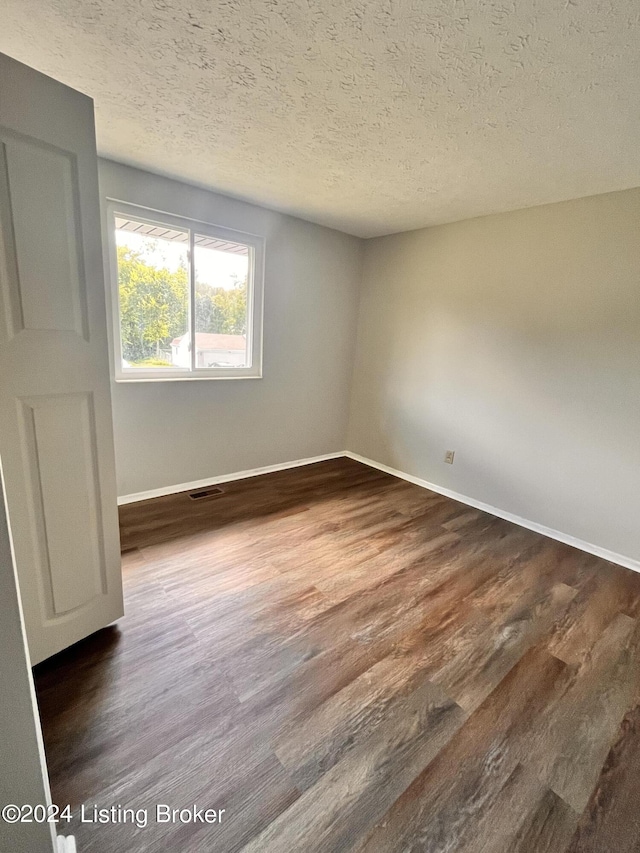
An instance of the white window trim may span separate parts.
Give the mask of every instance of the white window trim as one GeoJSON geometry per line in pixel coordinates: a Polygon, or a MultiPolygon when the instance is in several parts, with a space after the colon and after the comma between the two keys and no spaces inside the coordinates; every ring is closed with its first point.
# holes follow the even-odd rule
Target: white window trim
{"type": "Polygon", "coordinates": [[[110,291],[112,310],[112,362],[116,382],[196,381],[218,379],[255,379],[262,378],[264,271],[265,239],[259,236],[197,220],[179,216],[112,199],[107,200],[107,219],[110,291]],[[190,288],[189,333],[193,327],[195,306],[192,298],[194,270],[193,257],[193,241],[194,233],[241,243],[250,248],[252,258],[247,283],[247,330],[252,332],[247,336],[248,352],[251,363],[247,368],[201,368],[190,370],[175,368],[122,368],[122,356],[115,217],[119,213],[150,224],[167,225],[190,232],[190,288]]]}

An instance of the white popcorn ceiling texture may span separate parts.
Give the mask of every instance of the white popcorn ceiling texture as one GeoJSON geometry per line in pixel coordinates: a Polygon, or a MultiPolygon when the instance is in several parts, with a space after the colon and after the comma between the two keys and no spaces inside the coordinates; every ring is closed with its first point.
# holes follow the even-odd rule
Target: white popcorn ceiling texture
{"type": "Polygon", "coordinates": [[[99,150],[105,156],[206,186],[365,237],[640,185],[640,6],[636,0],[143,0],[2,0],[0,50],[91,95],[95,99],[99,150]]]}

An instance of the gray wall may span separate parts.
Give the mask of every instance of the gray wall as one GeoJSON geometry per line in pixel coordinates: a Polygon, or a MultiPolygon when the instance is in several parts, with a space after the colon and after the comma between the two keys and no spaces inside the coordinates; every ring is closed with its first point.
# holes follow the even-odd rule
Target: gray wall
{"type": "Polygon", "coordinates": [[[640,190],[632,190],[487,217],[367,241],[348,447],[362,455],[564,533],[632,558],[640,557],[640,190]],[[453,467],[442,463],[446,448],[457,451],[453,467]]]}
{"type": "Polygon", "coordinates": [[[264,379],[114,384],[113,401],[119,495],[124,495],[346,449],[632,559],[640,559],[640,488],[640,189],[608,194],[365,241],[245,203],[103,160],[99,168],[103,195],[266,236],[264,379]],[[443,464],[446,449],[457,451],[454,466],[443,464]],[[356,324],[359,342],[353,368],[356,324]],[[364,277],[358,317],[360,275],[364,277]]]}
{"type": "Polygon", "coordinates": [[[263,379],[211,380],[114,384],[113,399],[118,495],[134,493],[345,449],[363,242],[342,233],[108,161],[100,161],[101,195],[266,236],[266,257],[263,379]]]}

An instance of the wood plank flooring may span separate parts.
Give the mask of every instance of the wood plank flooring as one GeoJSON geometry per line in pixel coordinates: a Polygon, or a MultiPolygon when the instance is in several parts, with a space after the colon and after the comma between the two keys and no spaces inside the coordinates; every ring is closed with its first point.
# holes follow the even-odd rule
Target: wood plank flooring
{"type": "Polygon", "coordinates": [[[35,669],[54,801],[74,808],[73,831],[81,853],[150,853],[173,850],[183,853],[343,853],[629,853],[640,849],[640,576],[350,460],[341,459],[227,484],[221,497],[194,502],[184,494],[121,507],[126,618],[35,669]],[[79,806],[150,808],[156,803],[226,809],[220,824],[185,823],[157,824],[150,810],[148,825],[79,823],[79,806]]]}

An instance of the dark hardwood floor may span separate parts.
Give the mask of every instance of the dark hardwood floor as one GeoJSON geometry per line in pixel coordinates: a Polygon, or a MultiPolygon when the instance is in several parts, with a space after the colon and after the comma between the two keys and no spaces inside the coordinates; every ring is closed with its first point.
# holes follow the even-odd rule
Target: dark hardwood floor
{"type": "Polygon", "coordinates": [[[80,853],[151,853],[155,851],[275,853],[359,851],[370,853],[629,853],[640,849],[640,576],[345,458],[228,484],[222,497],[194,502],[184,494],[127,506],[121,509],[126,618],[36,668],[37,685],[54,801],[72,805],[76,819],[64,832],[75,832],[80,853]],[[156,803],[226,809],[219,824],[157,824],[151,811],[148,825],[78,823],[82,803],[89,807],[152,808],[156,803]]]}

